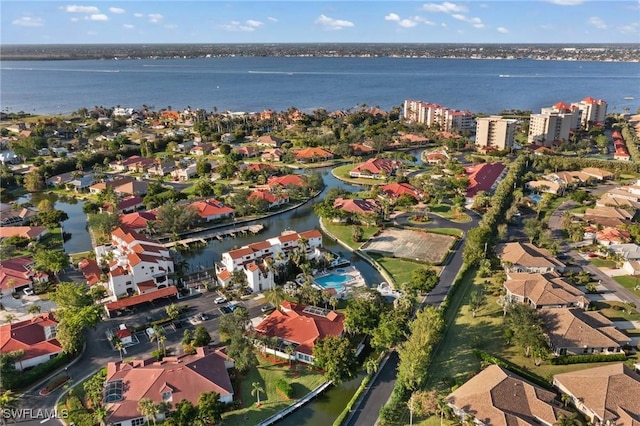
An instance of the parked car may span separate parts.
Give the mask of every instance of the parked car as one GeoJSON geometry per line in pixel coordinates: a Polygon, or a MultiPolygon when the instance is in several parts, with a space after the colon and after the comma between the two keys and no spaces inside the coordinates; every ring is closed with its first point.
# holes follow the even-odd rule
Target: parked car
{"type": "Polygon", "coordinates": [[[215,298],[214,301],[217,304],[222,304],[227,302],[227,301],[226,297],[222,296],[215,298]]]}
{"type": "Polygon", "coordinates": [[[247,310],[247,308],[245,306],[237,304],[232,304],[234,305],[229,305],[228,307],[232,313],[233,312],[238,309],[243,310],[247,310]]]}
{"type": "Polygon", "coordinates": [[[24,289],[23,288],[23,293],[28,296],[34,295],[34,292],[32,288],[28,287],[24,289]]]}
{"type": "Polygon", "coordinates": [[[229,306],[223,306],[219,308],[220,313],[224,315],[228,314],[233,312],[230,308],[229,306]]]}
{"type": "Polygon", "coordinates": [[[261,312],[265,313],[269,313],[275,310],[275,306],[273,304],[269,303],[267,304],[262,306],[261,308],[261,312]]]}
{"type": "Polygon", "coordinates": [[[201,320],[202,321],[206,321],[210,319],[210,317],[205,313],[201,313],[197,315],[197,318],[201,320]]]}

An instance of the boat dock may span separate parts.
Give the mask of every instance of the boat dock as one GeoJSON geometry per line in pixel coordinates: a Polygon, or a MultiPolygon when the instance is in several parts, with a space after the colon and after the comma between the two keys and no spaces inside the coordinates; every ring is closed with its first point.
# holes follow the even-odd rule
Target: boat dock
{"type": "Polygon", "coordinates": [[[224,238],[229,237],[235,238],[238,234],[245,235],[248,233],[256,234],[260,232],[264,229],[264,225],[260,224],[256,224],[252,225],[244,226],[225,230],[208,233],[187,238],[172,242],[168,242],[163,244],[166,248],[171,248],[177,246],[182,246],[187,247],[191,244],[197,242],[206,245],[208,241],[215,239],[222,241],[224,238]]]}

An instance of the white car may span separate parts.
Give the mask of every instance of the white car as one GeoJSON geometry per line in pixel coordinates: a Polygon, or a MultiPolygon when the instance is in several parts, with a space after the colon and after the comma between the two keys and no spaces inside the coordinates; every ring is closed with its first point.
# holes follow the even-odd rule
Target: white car
{"type": "Polygon", "coordinates": [[[32,288],[28,287],[24,289],[23,288],[23,293],[28,296],[34,295],[34,292],[32,288]]]}
{"type": "Polygon", "coordinates": [[[227,301],[226,297],[222,296],[215,298],[214,301],[217,304],[222,304],[227,302],[227,301]]]}

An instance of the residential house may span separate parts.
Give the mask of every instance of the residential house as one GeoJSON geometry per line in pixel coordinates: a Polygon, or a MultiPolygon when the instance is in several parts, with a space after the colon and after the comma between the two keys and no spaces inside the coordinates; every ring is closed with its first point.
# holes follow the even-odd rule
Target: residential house
{"type": "Polygon", "coordinates": [[[375,150],[373,148],[363,144],[355,143],[350,145],[351,148],[354,156],[364,156],[373,154],[375,150]]]}
{"type": "Polygon", "coordinates": [[[297,162],[305,163],[314,162],[319,162],[326,161],[330,160],[334,158],[334,154],[327,150],[320,148],[312,147],[293,151],[297,162]]]}
{"type": "Polygon", "coordinates": [[[415,145],[420,146],[429,143],[429,139],[426,137],[421,135],[413,134],[409,133],[411,134],[405,134],[400,136],[400,140],[410,145],[415,145]]]}
{"type": "Polygon", "coordinates": [[[334,200],[333,208],[341,210],[345,212],[350,216],[354,217],[358,221],[364,220],[369,222],[374,225],[376,221],[375,219],[382,211],[382,204],[379,200],[369,199],[347,199],[340,197],[334,200]],[[367,216],[372,216],[374,220],[368,220],[367,216]]]}
{"type": "Polygon", "coordinates": [[[14,236],[18,236],[32,240],[38,241],[47,234],[47,228],[38,226],[5,226],[0,228],[0,240],[14,236]]]}
{"type": "Polygon", "coordinates": [[[599,181],[609,180],[614,178],[614,173],[599,168],[591,167],[583,168],[581,171],[599,181]]]}
{"type": "Polygon", "coordinates": [[[631,157],[628,151],[626,144],[623,139],[621,135],[618,131],[614,131],[612,135],[614,146],[614,159],[620,161],[630,161],[631,157]]]}
{"type": "Polygon", "coordinates": [[[499,244],[496,248],[496,254],[500,259],[502,266],[509,272],[528,272],[533,273],[564,272],[566,265],[560,261],[547,250],[543,248],[539,248],[530,243],[514,242],[499,244]]]}
{"type": "Polygon", "coordinates": [[[625,260],[640,260],[640,245],[632,243],[627,243],[623,244],[612,244],[608,246],[608,250],[613,253],[621,255],[625,260]]]}
{"type": "Polygon", "coordinates": [[[134,180],[120,185],[114,186],[114,192],[118,195],[123,197],[136,195],[143,196],[147,193],[149,185],[146,181],[142,181],[134,180]]]}
{"type": "Polygon", "coordinates": [[[202,143],[192,147],[189,152],[190,155],[200,156],[204,156],[207,155],[211,153],[213,149],[213,145],[208,143],[202,143]]]}
{"type": "Polygon", "coordinates": [[[264,151],[261,156],[261,161],[266,162],[281,162],[283,156],[285,152],[282,150],[278,148],[273,148],[275,149],[269,149],[264,151]]]}
{"type": "Polygon", "coordinates": [[[108,286],[110,294],[117,299],[127,295],[150,293],[173,284],[172,275],[174,271],[174,264],[168,249],[161,244],[139,233],[132,231],[128,231],[118,228],[111,233],[112,241],[110,246],[96,246],[96,259],[98,264],[107,263],[109,270],[108,274],[109,280],[108,286]]]}
{"type": "Polygon", "coordinates": [[[280,309],[275,310],[254,328],[254,332],[273,338],[277,338],[279,342],[277,349],[267,349],[267,351],[283,358],[295,360],[309,364],[314,364],[313,350],[316,343],[327,336],[341,336],[344,331],[344,314],[331,310],[285,301],[280,305],[280,309]],[[290,356],[286,351],[286,346],[292,346],[295,350],[290,356]]]}
{"type": "Polygon", "coordinates": [[[9,150],[2,150],[4,151],[0,151],[0,163],[4,165],[11,164],[16,164],[20,162],[20,159],[13,151],[9,150]]]}
{"type": "Polygon", "coordinates": [[[17,351],[23,351],[24,355],[19,358],[14,364],[16,370],[21,371],[30,368],[48,361],[64,351],[62,346],[56,337],[58,323],[55,318],[53,313],[49,312],[34,317],[26,320],[5,324],[0,326],[0,353],[5,354],[17,351]]]}
{"type": "Polygon", "coordinates": [[[138,232],[145,231],[149,229],[149,222],[155,223],[157,219],[156,211],[142,211],[140,212],[136,212],[125,214],[120,214],[120,219],[121,227],[129,230],[138,232]]]}
{"type": "Polygon", "coordinates": [[[631,241],[631,234],[627,231],[615,228],[607,227],[596,231],[595,237],[595,241],[600,244],[604,246],[609,246],[613,244],[623,244],[627,243],[631,241]]]}
{"type": "Polygon", "coordinates": [[[144,201],[142,197],[138,195],[134,196],[129,196],[122,200],[117,203],[116,209],[118,213],[131,213],[144,207],[144,201]]]}
{"type": "Polygon", "coordinates": [[[33,270],[33,259],[28,256],[23,256],[0,261],[0,295],[4,297],[16,292],[21,291],[26,288],[32,288],[33,284],[37,282],[48,282],[49,278],[47,274],[33,270]]]}
{"type": "Polygon", "coordinates": [[[286,141],[284,140],[276,137],[270,134],[269,134],[258,137],[256,141],[255,141],[257,145],[275,147],[273,148],[278,148],[286,141]]]}
{"type": "Polygon", "coordinates": [[[234,149],[234,152],[241,156],[243,158],[250,158],[255,157],[259,155],[259,151],[253,147],[245,145],[234,149]]]}
{"type": "Polygon", "coordinates": [[[286,188],[291,186],[302,187],[306,187],[307,185],[305,180],[301,175],[293,174],[290,174],[282,176],[277,176],[269,178],[267,184],[268,188],[273,192],[274,192],[282,188],[286,188]]]}
{"type": "Polygon", "coordinates": [[[613,197],[611,193],[604,193],[596,202],[596,207],[612,207],[619,208],[627,210],[640,210],[640,202],[634,201],[632,197],[621,197],[613,195],[613,197]]]}
{"type": "Polygon", "coordinates": [[[170,173],[172,178],[176,181],[186,181],[197,175],[196,167],[195,163],[182,168],[175,169],[170,173]]]}
{"type": "Polygon", "coordinates": [[[209,199],[193,202],[189,205],[196,209],[198,215],[203,221],[208,222],[222,219],[230,217],[233,217],[235,210],[232,208],[225,205],[221,202],[213,198],[209,198],[209,199]]]}
{"type": "Polygon", "coordinates": [[[15,209],[11,204],[0,203],[0,226],[4,226],[23,225],[28,223],[31,218],[37,215],[37,211],[29,208],[21,208],[15,209]]]}
{"type": "MultiPolygon", "coordinates": [[[[159,363],[155,358],[127,361],[108,362],[103,402],[108,413],[107,423],[122,426],[133,426],[146,424],[147,420],[138,410],[138,404],[141,399],[149,399],[155,403],[168,402],[175,408],[176,404],[183,400],[187,400],[195,406],[201,394],[205,392],[216,392],[222,403],[233,403],[234,392],[228,370],[234,367],[234,362],[226,354],[223,348],[214,349],[198,347],[195,354],[164,357],[159,363]]],[[[156,420],[164,420],[164,414],[158,414],[156,420]]]]}
{"type": "Polygon", "coordinates": [[[283,265],[288,261],[289,255],[293,250],[303,250],[308,260],[315,259],[321,257],[322,235],[317,229],[299,233],[291,231],[285,231],[280,236],[268,239],[264,241],[250,244],[237,249],[222,253],[221,266],[217,266],[217,273],[220,284],[224,286],[228,285],[232,272],[241,271],[245,273],[250,288],[256,293],[273,287],[274,281],[272,266],[276,267],[283,265]]]}
{"type": "Polygon", "coordinates": [[[148,158],[135,155],[126,159],[117,161],[110,164],[111,168],[116,171],[121,172],[127,172],[129,171],[137,173],[141,173],[145,172],[150,168],[156,166],[156,160],[152,158],[148,158]]]}
{"type": "Polygon", "coordinates": [[[622,363],[617,363],[603,366],[584,369],[565,373],[557,374],[553,377],[553,385],[561,392],[569,396],[572,404],[589,420],[590,424],[601,426],[614,425],[637,426],[640,422],[640,374],[622,363]]]}
{"type": "Polygon", "coordinates": [[[428,164],[433,164],[440,165],[444,164],[449,160],[449,156],[446,151],[447,150],[438,150],[436,151],[430,152],[426,154],[428,164]]]}
{"type": "Polygon", "coordinates": [[[249,195],[248,199],[253,200],[257,199],[259,200],[263,200],[268,204],[268,208],[271,209],[285,204],[289,202],[289,197],[286,193],[280,194],[275,194],[267,191],[259,190],[255,190],[249,195]]]}
{"type": "Polygon", "coordinates": [[[533,191],[539,192],[543,192],[553,194],[559,194],[563,192],[563,186],[553,181],[543,180],[538,180],[536,181],[530,181],[525,184],[526,188],[533,191]]]}
{"type": "Polygon", "coordinates": [[[542,176],[544,180],[555,182],[565,187],[575,187],[584,185],[588,183],[594,179],[592,176],[580,171],[559,171],[554,173],[550,173],[542,176]]]}
{"type": "Polygon", "coordinates": [[[175,163],[172,161],[157,161],[154,165],[147,169],[147,173],[151,176],[165,176],[171,173],[175,168],[175,163]]]}
{"type": "Polygon", "coordinates": [[[554,273],[509,273],[508,278],[503,284],[506,291],[506,297],[509,302],[514,303],[526,304],[531,306],[535,309],[541,309],[553,307],[579,307],[586,310],[590,302],[583,292],[554,273]]]}
{"type": "Polygon", "coordinates": [[[102,279],[103,273],[96,260],[87,258],[85,258],[79,262],[78,267],[80,271],[81,271],[89,286],[93,286],[103,280],[102,279]]]}
{"type": "Polygon", "coordinates": [[[408,183],[391,183],[386,185],[381,185],[379,188],[381,192],[381,196],[386,197],[393,201],[397,200],[399,198],[404,195],[407,195],[417,200],[424,198],[425,194],[408,183]]]}
{"type": "Polygon", "coordinates": [[[568,355],[595,354],[614,354],[623,352],[622,346],[631,344],[631,339],[616,328],[612,322],[601,314],[594,311],[584,311],[578,308],[549,308],[540,311],[540,315],[545,325],[545,330],[553,353],[559,356],[568,355]]]}
{"type": "Polygon", "coordinates": [[[405,165],[400,161],[396,160],[379,158],[371,158],[355,167],[349,172],[349,176],[357,178],[383,179],[395,175],[397,170],[405,165]]]}
{"type": "Polygon", "coordinates": [[[597,207],[586,209],[582,219],[591,224],[600,225],[604,227],[610,227],[615,228],[634,220],[637,214],[637,211],[630,211],[623,208],[609,207],[597,207]]]}
{"type": "Polygon", "coordinates": [[[495,163],[482,163],[471,166],[465,167],[465,173],[469,179],[469,183],[465,195],[468,203],[472,203],[477,193],[482,191],[490,193],[494,190],[506,174],[507,170],[506,166],[502,163],[497,162],[495,163]]]}
{"type": "Polygon", "coordinates": [[[128,177],[121,177],[115,179],[97,183],[91,185],[89,189],[91,194],[98,194],[107,189],[108,188],[115,188],[126,184],[134,181],[134,178],[128,177]]]}
{"type": "Polygon", "coordinates": [[[453,410],[456,415],[463,419],[470,417],[474,424],[481,425],[501,426],[526,425],[556,425],[562,416],[568,417],[570,413],[562,408],[560,403],[556,399],[556,394],[530,382],[502,367],[492,364],[470,379],[444,399],[453,410]]]}

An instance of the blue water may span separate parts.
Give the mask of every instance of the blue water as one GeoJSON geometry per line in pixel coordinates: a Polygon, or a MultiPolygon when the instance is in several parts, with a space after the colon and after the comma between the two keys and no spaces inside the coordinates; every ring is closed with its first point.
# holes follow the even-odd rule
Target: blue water
{"type": "Polygon", "coordinates": [[[528,196],[530,197],[529,198],[533,200],[536,204],[538,204],[542,198],[541,195],[537,194],[532,194],[528,196]]]}
{"type": "Polygon", "coordinates": [[[342,291],[346,282],[351,278],[347,275],[333,274],[334,273],[321,277],[313,279],[317,284],[326,289],[331,288],[342,291]]]}
{"type": "Polygon", "coordinates": [[[159,108],[181,109],[187,107],[221,111],[260,111],[268,108],[281,111],[293,106],[307,112],[321,107],[329,110],[353,108],[364,104],[388,110],[403,103],[404,99],[415,99],[438,103],[451,108],[466,109],[476,113],[496,113],[504,109],[538,110],[559,101],[576,102],[588,96],[608,101],[610,111],[622,112],[627,107],[634,113],[640,103],[640,64],[634,63],[559,61],[392,58],[237,57],[152,60],[0,61],[0,85],[2,111],[51,114],[71,112],[83,107],[122,105],[137,108],[145,104],[159,108]]]}

